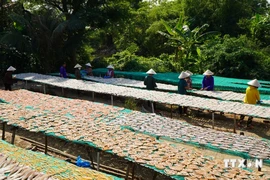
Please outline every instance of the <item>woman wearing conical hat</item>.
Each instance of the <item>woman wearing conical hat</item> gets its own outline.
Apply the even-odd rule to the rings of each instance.
[[[151,69],[145,73],[149,75],[145,77],[144,84],[148,90],[155,90],[156,86],[157,87],[155,78],[152,76],[156,74],[156,72],[152,69]]]
[[[16,70],[14,67],[10,66],[7,70],[7,72],[5,74],[4,78],[4,82],[5,90],[9,90],[10,91],[12,90],[11,87],[13,83],[13,81],[12,72]]]
[[[107,67],[108,70],[104,78],[114,78],[114,66],[110,65],[108,66]]]
[[[186,72],[181,72],[181,73],[178,78],[180,79],[178,85],[178,93],[184,95],[185,95],[187,94],[187,90],[192,89],[188,87],[188,84],[186,80],[189,76],[190,78],[190,74]],[[181,106],[179,106],[179,114],[187,113],[187,107],[184,107],[184,108]]]
[[[85,64],[86,66],[86,75],[89,76],[93,76],[92,67],[93,66],[89,63]]]
[[[259,87],[261,86],[257,79],[254,79],[254,80],[247,82],[248,86],[246,90],[246,94],[244,99],[244,103],[249,104],[260,104],[260,94],[258,90]],[[248,119],[247,124],[247,128],[252,128],[251,124],[252,122],[253,117],[251,115]],[[245,116],[243,115],[242,115],[240,116],[240,120],[238,124],[240,126],[242,126]]]
[[[74,66],[75,70],[75,75],[76,79],[79,79],[77,80],[81,79],[81,75],[80,70],[82,66],[79,64],[77,64]]]
[[[205,90],[212,91],[214,90],[214,80],[213,75],[214,73],[209,70],[207,70],[203,73],[204,77],[202,82],[202,86],[201,90]]]
[[[147,75],[144,80],[144,84],[146,87],[146,89],[151,90],[155,90],[156,87],[157,89],[156,81],[154,77],[152,76],[156,74],[156,72],[152,69],[151,69],[145,73],[147,74]],[[154,108],[156,109],[156,103],[153,103]],[[148,101],[148,105],[150,108],[150,101]]]

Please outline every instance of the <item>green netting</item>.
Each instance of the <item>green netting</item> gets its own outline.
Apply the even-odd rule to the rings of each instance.
[[[214,75],[215,83],[215,90],[222,90],[240,92],[245,92],[245,91],[247,87],[247,82],[251,80],[242,79],[230,78],[215,76]],[[178,78],[179,74],[180,73],[157,73],[155,76],[157,82],[171,84],[177,85],[179,80]],[[121,77],[138,80],[144,80],[146,73],[142,72],[132,72],[118,71],[114,71],[116,77]],[[194,89],[195,88],[201,88],[201,84],[203,77],[203,75],[197,75],[197,74],[192,76],[192,81]],[[260,82],[262,86],[259,91],[263,94],[270,94],[270,82],[268,81],[260,81]],[[96,76],[104,76],[107,71],[108,70],[104,68],[100,68],[98,69],[94,69],[92,73]]]
[[[9,103],[4,100],[0,98],[0,103]]]

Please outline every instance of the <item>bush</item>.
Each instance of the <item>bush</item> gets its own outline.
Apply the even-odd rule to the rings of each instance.
[[[124,107],[128,109],[135,110],[137,110],[137,104],[136,100],[132,98],[129,98],[125,100],[125,104]]]
[[[162,57],[163,59],[152,57],[149,58],[141,56],[138,56],[129,52],[130,51],[124,50],[126,51],[119,52],[108,58],[107,59],[108,64],[113,64],[116,68],[117,70],[126,71],[143,71],[143,72],[148,70],[151,68],[158,72],[166,72],[171,71],[171,65],[169,57],[164,55]]]
[[[269,54],[264,52],[260,49],[258,47],[255,42],[249,39],[245,36],[241,36],[238,38],[233,38],[225,36],[221,42],[216,44],[212,46],[209,46],[204,49],[204,53],[206,54],[207,60],[207,64],[205,65],[205,69],[209,69],[217,75],[228,77],[243,78],[254,79],[252,78],[262,79],[266,79],[270,77],[268,71],[270,63]]]

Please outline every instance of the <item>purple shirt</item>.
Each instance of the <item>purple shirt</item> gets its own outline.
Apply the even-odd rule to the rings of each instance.
[[[61,66],[60,71],[60,73],[61,77],[66,78],[67,78],[67,75],[66,70],[64,66]]]
[[[202,82],[202,88],[206,88],[207,86],[207,90],[212,90],[210,91],[214,90],[214,80],[213,76],[210,76],[208,79],[205,75]]]

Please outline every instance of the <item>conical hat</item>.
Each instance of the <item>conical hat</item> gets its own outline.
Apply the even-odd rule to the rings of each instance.
[[[187,73],[182,71],[178,78],[181,79],[182,79],[186,78],[190,76],[191,75]]]
[[[92,67],[90,63],[86,63],[88,64],[84,64],[87,66]]]
[[[261,87],[261,86],[257,79],[255,79],[253,80],[248,82],[247,84],[251,86],[260,87]]]
[[[77,64],[73,67],[76,68],[81,68],[82,66],[78,64]]]
[[[106,67],[109,69],[114,69],[114,66],[110,65]]]
[[[213,75],[214,73],[209,70],[207,70],[202,74],[205,75]]]
[[[184,71],[189,74],[190,74],[191,77],[193,74],[193,73],[187,70],[188,71]]]
[[[6,70],[9,71],[15,71],[16,69],[12,66],[11,66]]]
[[[152,69],[150,69],[150,70],[145,73],[147,74],[156,74],[156,72]]]

